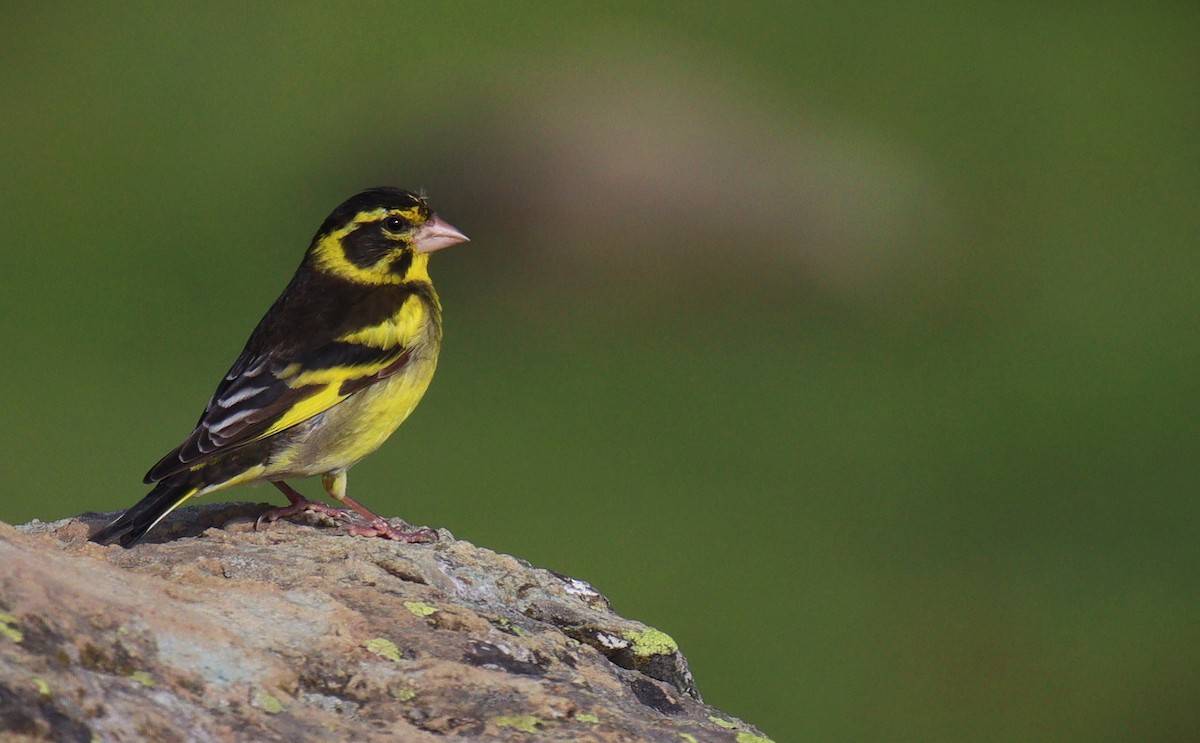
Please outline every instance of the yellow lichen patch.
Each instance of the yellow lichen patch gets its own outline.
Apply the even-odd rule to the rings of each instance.
[[[533,733],[537,732],[538,726],[543,723],[538,717],[531,715],[503,715],[492,718],[492,722],[498,727],[503,728],[510,728],[522,732]]]
[[[714,716],[709,716],[708,720],[719,726],[728,729],[736,729],[737,725],[736,723]]]
[[[153,687],[155,683],[149,673],[144,671],[135,671],[128,675],[132,679],[145,687]]]
[[[772,740],[763,736],[759,736],[748,732],[739,732],[736,737],[736,743],[774,743]]]
[[[590,713],[582,713],[574,715],[576,721],[588,723],[599,723],[599,719],[598,715]]]
[[[499,616],[500,617],[488,618],[491,622],[501,629],[521,637],[530,637],[528,632],[515,624],[507,617]]]
[[[269,714],[276,714],[283,711],[282,701],[262,690],[258,690],[254,699],[254,706]]]
[[[405,601],[403,604],[407,610],[415,616],[420,617],[426,617],[436,613],[439,609],[419,601]]]
[[[410,687],[394,687],[389,690],[390,695],[395,699],[402,702],[406,702],[415,698],[417,694],[416,690]]]
[[[680,738],[689,743],[699,743],[698,739],[693,735],[689,733],[679,733]]]
[[[396,662],[400,662],[403,658],[401,651],[395,643],[385,638],[374,638],[364,643],[364,646],[368,651],[386,659]]]
[[[642,632],[628,631],[621,636],[632,644],[632,652],[639,657],[647,657],[655,655],[666,655],[677,653],[679,649],[677,644],[668,634],[653,628],[649,628]]]
[[[39,676],[34,676],[32,681],[40,696],[49,698],[52,695],[50,687],[47,681]]]
[[[14,642],[19,644],[23,639],[23,633],[15,627],[16,619],[13,615],[5,613],[0,613],[0,635],[4,635]]]

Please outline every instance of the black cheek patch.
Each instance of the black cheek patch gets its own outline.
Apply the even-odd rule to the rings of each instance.
[[[395,274],[401,276],[405,276],[412,264],[413,260],[413,250],[404,250],[391,262],[390,271]]]
[[[341,242],[347,260],[357,267],[366,269],[375,265],[385,256],[397,247],[395,242],[383,236],[378,223],[368,223],[359,226],[342,238]]]

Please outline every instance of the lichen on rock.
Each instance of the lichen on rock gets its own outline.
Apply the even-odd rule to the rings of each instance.
[[[108,516],[93,514],[49,524],[36,522],[17,528],[0,525],[0,740],[362,741],[549,740],[730,741],[767,740],[759,731],[702,703],[682,652],[668,634],[614,614],[606,598],[587,584],[460,541],[444,530],[435,544],[409,544],[341,536],[340,530],[279,522],[258,533],[250,527],[263,505],[212,504],[182,509],[166,519],[151,541],[128,550],[95,545],[86,539]]]

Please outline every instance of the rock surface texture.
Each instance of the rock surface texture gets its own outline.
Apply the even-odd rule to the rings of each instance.
[[[49,524],[0,525],[0,741],[34,741],[631,741],[765,743],[762,732],[701,703],[685,659],[669,635],[613,613],[606,598],[587,584],[457,540],[445,531],[437,543],[412,545],[345,536],[338,527],[277,522],[257,532],[251,526],[265,505],[213,504],[178,511],[134,549],[93,545],[86,536],[113,515],[93,514]]]

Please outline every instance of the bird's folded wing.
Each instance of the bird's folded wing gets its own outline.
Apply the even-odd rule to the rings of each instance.
[[[164,457],[146,474],[145,482],[150,483],[184,470],[235,447],[265,438],[309,419],[329,409],[352,394],[402,370],[410,357],[411,350],[400,346],[385,348],[344,341],[333,341],[300,354],[286,355],[276,353],[240,358],[218,387],[194,430],[179,447]]]

